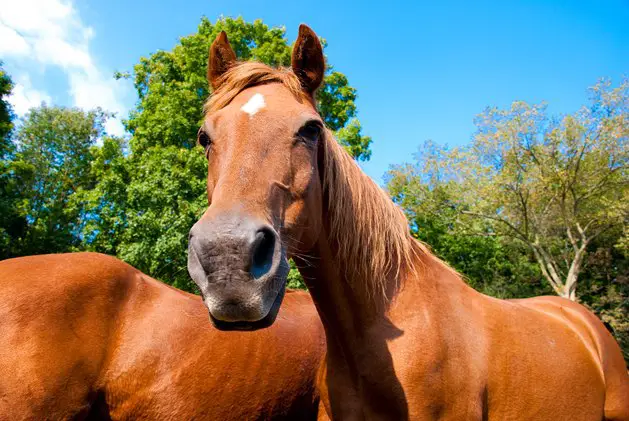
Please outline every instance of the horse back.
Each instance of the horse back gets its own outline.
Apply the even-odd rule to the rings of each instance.
[[[314,306],[308,294],[304,292],[287,292],[275,323],[270,327],[252,332],[220,331],[212,326],[207,310],[200,297],[174,289],[141,273],[140,278],[134,283],[124,313],[124,321],[118,331],[117,346],[104,377],[106,401],[113,419],[212,419],[230,421],[253,419],[286,419],[313,420],[317,417],[319,396],[315,386],[316,373],[325,349],[324,333]]]
[[[75,253],[17,258],[0,262],[0,411],[0,419],[177,419],[217,419],[226,420],[261,419],[316,419],[319,395],[315,387],[316,372],[325,350],[324,332],[312,301],[306,292],[288,292],[276,321],[270,328],[252,332],[222,332],[213,327],[200,297],[180,291],[154,279],[113,257],[95,253]]]

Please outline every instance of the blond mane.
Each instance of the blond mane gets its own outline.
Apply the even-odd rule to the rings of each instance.
[[[393,291],[389,290],[392,280],[395,288],[408,272],[415,271],[421,254],[431,254],[425,245],[414,239],[411,235],[406,217],[398,206],[394,204],[385,191],[364,174],[355,161],[335,139],[331,131],[325,130],[323,189],[327,199],[330,228],[328,241],[337,247],[345,277],[352,282],[352,288],[358,289],[360,283],[370,298],[388,300]],[[282,83],[298,98],[312,100],[303,90],[297,76],[289,69],[284,68],[276,69],[258,62],[243,62],[232,67],[223,76],[218,88],[204,106],[204,113],[217,111],[228,105],[241,91],[254,86],[271,83]]]
[[[337,245],[339,255],[343,262],[346,277],[366,284],[368,294],[371,298],[388,300],[393,292],[389,288],[397,289],[400,285],[400,281],[417,269],[421,255],[431,254],[424,244],[414,239],[410,232],[408,221],[400,208],[389,198],[388,194],[360,169],[356,162],[335,139],[330,131],[327,131],[325,148],[323,186],[328,202],[328,214],[330,225],[329,241]]]

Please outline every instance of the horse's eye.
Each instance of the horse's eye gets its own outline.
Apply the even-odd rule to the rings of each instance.
[[[312,142],[316,142],[321,135],[323,127],[320,122],[315,120],[311,120],[301,127],[297,133],[299,137]]]
[[[201,128],[198,133],[198,142],[203,148],[207,150],[211,143],[211,139],[207,132]]]

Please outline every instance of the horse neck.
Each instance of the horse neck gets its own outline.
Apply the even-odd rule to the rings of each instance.
[[[295,259],[316,304],[325,328],[329,346],[335,347],[350,357],[355,350],[368,348],[360,345],[396,336],[396,323],[408,318],[409,314],[420,309],[425,313],[441,311],[436,307],[445,305],[449,294],[467,288],[458,275],[437,258],[422,244],[411,237],[406,218],[384,191],[362,172],[353,159],[343,151],[335,140],[327,138],[324,159],[322,230],[308,260]]]
[[[324,234],[317,243],[308,261],[294,259],[307,284],[325,329],[327,349],[326,362],[327,369],[319,380],[325,390],[329,390],[329,402],[334,418],[351,418],[351,414],[364,412],[381,414],[383,419],[408,419],[407,406],[403,389],[397,377],[393,362],[394,357],[389,350],[389,342],[404,334],[399,322],[404,318],[404,314],[414,306],[425,309],[432,305],[428,297],[435,294],[422,294],[421,288],[424,281],[406,278],[400,287],[400,280],[391,276],[387,278],[386,290],[390,292],[389,301],[374,302],[374,297],[358,287],[366,280],[356,277],[354,273],[342,270],[345,264],[334,244],[330,244]],[[345,396],[341,401],[333,395]],[[389,309],[396,306],[395,315]]]
[[[308,258],[296,257],[295,261],[311,293],[325,330],[327,347],[326,368],[319,381],[329,393],[329,403],[336,418],[351,418],[351,413],[379,414],[385,419],[408,419],[408,409],[404,389],[398,377],[394,362],[396,355],[391,350],[390,343],[404,335],[414,334],[408,327],[408,322],[423,317],[426,321],[422,336],[415,339],[426,346],[440,336],[434,334],[451,306],[450,298],[465,290],[466,286],[455,273],[433,255],[421,244],[408,235],[400,238],[400,243],[387,247],[377,247],[367,231],[358,227],[348,227],[349,222],[364,227],[369,225],[369,213],[362,208],[360,214],[340,224],[334,220],[329,207],[323,213],[323,229]],[[381,221],[375,229],[392,229],[397,232],[386,232],[378,238],[384,241],[391,235],[399,235],[399,218],[388,224]],[[378,199],[370,198],[363,206],[394,206],[386,196]],[[342,203],[348,213],[359,206],[347,206],[351,201],[326,199],[323,203]],[[378,262],[393,262],[386,265],[372,265],[372,260]],[[362,262],[368,270],[355,267],[357,262]],[[342,228],[354,234],[332,232]],[[377,250],[384,255],[372,256],[372,250]],[[377,274],[374,268],[379,267],[385,271]],[[353,241],[350,245],[341,241]],[[334,398],[335,394],[343,399]],[[357,176],[367,177],[361,173]]]
[[[365,333],[378,323],[387,323],[389,305],[404,296],[416,295],[419,289],[430,290],[431,277],[419,276],[427,262],[431,265],[434,259],[425,247],[410,236],[407,219],[384,191],[362,172],[355,162],[332,137],[327,136],[324,144],[322,173],[323,197],[322,231],[314,248],[309,253],[310,259],[305,260],[295,259],[317,305],[329,336],[338,333],[338,337],[366,338]]]
[[[372,339],[370,335],[380,335],[389,328],[395,329],[396,320],[405,318],[405,313],[414,311],[418,308],[428,309],[438,302],[438,286],[436,277],[420,275],[424,273],[435,272],[432,267],[441,268],[441,264],[429,255],[423,258],[418,254],[416,263],[417,268],[412,271],[404,270],[400,272],[394,271],[379,279],[385,280],[380,293],[375,295],[367,286],[371,281],[352,271],[343,270],[348,264],[339,253],[337,245],[331,244],[324,232],[306,260],[296,257],[294,260],[308,287],[319,312],[329,340],[331,336],[339,341],[336,345],[342,348],[352,348],[358,344],[349,342],[368,342]]]

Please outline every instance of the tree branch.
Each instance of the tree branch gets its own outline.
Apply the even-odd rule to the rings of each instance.
[[[531,246],[535,257],[539,265],[543,275],[547,280],[557,295],[563,295],[563,289],[561,284],[556,282],[556,281],[547,270],[546,262],[544,260],[542,256],[539,252],[535,246]]]
[[[484,218],[500,222],[506,225],[518,235],[520,239],[527,243],[530,243],[530,240],[519,230],[513,225],[509,222],[501,218],[490,215],[488,215],[467,211],[462,211],[463,214]]]

